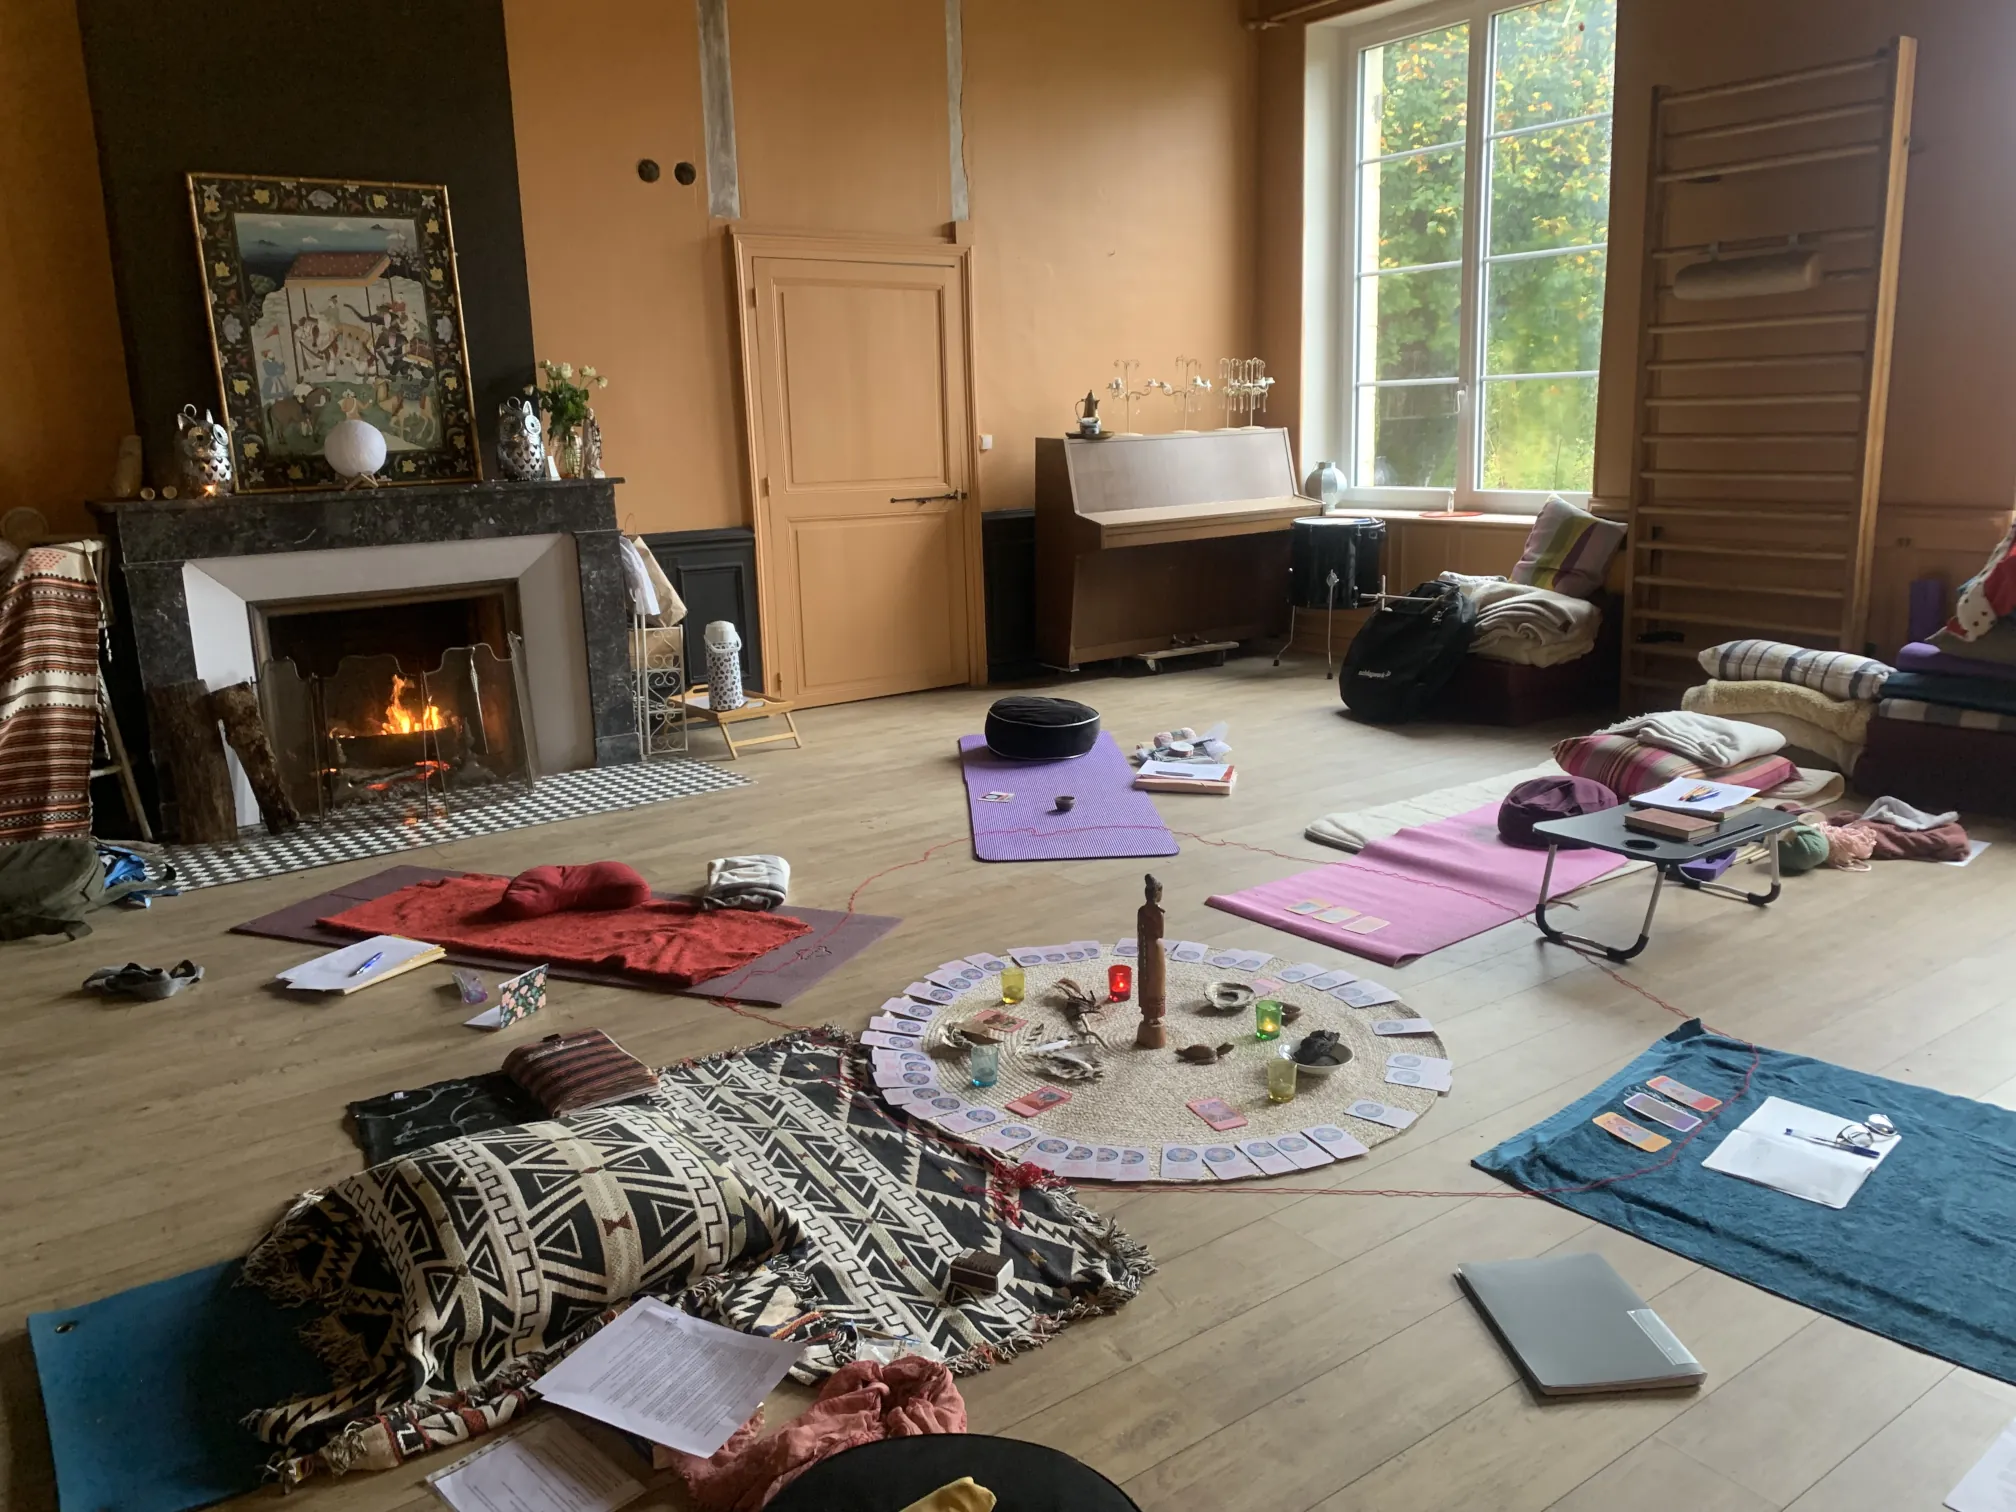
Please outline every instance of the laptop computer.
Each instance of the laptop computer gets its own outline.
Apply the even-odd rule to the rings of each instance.
[[[1603,1257],[1590,1252],[1552,1257],[1466,1264],[1457,1269],[1457,1279],[1536,1389],[1547,1396],[1669,1388],[1698,1384],[1706,1376],[1703,1367]]]

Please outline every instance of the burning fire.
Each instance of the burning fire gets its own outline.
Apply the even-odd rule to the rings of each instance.
[[[433,702],[424,703],[417,714],[406,706],[406,695],[416,689],[416,683],[394,673],[390,698],[381,720],[381,734],[405,734],[440,730],[447,727],[447,718]]]

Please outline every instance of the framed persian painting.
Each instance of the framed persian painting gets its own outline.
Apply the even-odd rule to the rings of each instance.
[[[270,491],[334,485],[339,481],[321,453],[329,430],[347,419],[362,419],[383,433],[388,450],[382,476],[392,483],[476,481],[480,468],[447,192],[443,186],[190,173],[188,182],[218,375],[241,491]]]

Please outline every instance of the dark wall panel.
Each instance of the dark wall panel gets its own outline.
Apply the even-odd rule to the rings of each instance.
[[[339,19],[257,0],[78,0],[134,406],[152,475],[165,478],[173,456],[173,416],[187,401],[216,410],[219,402],[184,175],[192,171],[445,184],[448,188],[484,469],[493,475],[495,416],[499,403],[532,379],[533,350],[502,0],[386,0]]]
[[[643,537],[687,607],[686,650],[690,679],[697,682],[706,679],[705,625],[724,619],[734,624],[742,641],[741,658],[745,685],[753,690],[763,687],[756,585],[753,531],[743,526],[708,530],[651,534]]]

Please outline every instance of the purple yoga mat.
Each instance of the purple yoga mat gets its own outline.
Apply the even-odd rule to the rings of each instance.
[[[1022,861],[1174,855],[1180,850],[1147,792],[1133,789],[1134,769],[1110,734],[1102,732],[1092,750],[1082,757],[1061,761],[1015,761],[992,754],[981,734],[959,739],[976,858],[983,861]],[[1057,813],[1055,799],[1067,793],[1076,799],[1071,812]],[[1007,801],[982,801],[982,795],[996,791],[1014,795]]]
[[[1497,837],[1495,803],[1455,817],[1406,829],[1366,847],[1359,856],[1236,893],[1209,897],[1209,905],[1389,965],[1399,965],[1533,912],[1547,853],[1508,845]],[[1560,896],[1625,865],[1628,858],[1591,849],[1560,851],[1555,864],[1549,897]],[[1332,924],[1290,909],[1308,901],[1355,910],[1360,917]],[[1368,932],[1353,932],[1349,926],[1367,917],[1384,924]]]

